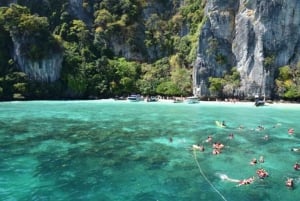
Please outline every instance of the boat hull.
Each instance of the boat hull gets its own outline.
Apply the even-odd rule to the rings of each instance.
[[[127,100],[131,102],[135,102],[142,101],[143,100],[141,96],[139,95],[132,95],[128,97],[127,96]]]
[[[187,97],[186,99],[186,103],[190,104],[194,104],[199,103],[199,101],[198,97]]]

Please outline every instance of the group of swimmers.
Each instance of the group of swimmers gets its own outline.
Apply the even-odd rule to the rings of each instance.
[[[259,179],[263,179],[269,176],[269,174],[265,169],[261,168],[257,170],[256,173]],[[253,183],[255,179],[254,177],[249,177],[251,178],[245,179],[238,181],[238,185],[236,186],[239,186],[251,184]],[[292,178],[287,178],[286,182],[285,180],[285,185],[289,188],[293,188],[294,186],[294,179]],[[300,164],[296,163],[295,165],[299,166],[300,169]],[[231,180],[235,182],[237,181],[233,180]]]
[[[215,155],[220,154],[222,149],[224,148],[224,144],[223,144],[219,142],[214,142],[216,143],[213,143],[212,147],[213,149],[212,154]],[[197,150],[203,152],[205,149],[203,145],[198,144],[194,144],[193,146],[192,144],[192,149],[195,150]],[[208,136],[206,141],[204,141],[208,143],[212,141],[212,137],[210,136]]]
[[[212,153],[213,155],[220,154],[222,149],[224,148],[224,144],[223,144],[219,142],[214,142],[212,145],[213,150]],[[237,180],[234,182],[238,182],[238,186],[246,185],[251,184],[255,181],[254,177],[252,177],[245,179],[241,180]],[[269,176],[269,174],[265,169],[261,168],[260,168],[256,171],[256,175],[257,175],[259,179],[263,179]],[[252,165],[256,165],[258,162],[263,163],[264,163],[264,157],[260,155],[259,161],[255,158],[250,161],[251,166]],[[293,178],[288,178],[285,182],[286,186],[293,189],[294,185]],[[197,144],[198,145],[193,145],[192,148],[194,150],[198,150],[202,152],[205,150],[203,145]],[[300,165],[297,161],[293,166],[295,170],[300,170]],[[213,139],[212,136],[208,136],[205,142],[208,143],[212,142]],[[294,135],[294,130],[295,129],[292,128],[288,129],[288,134],[292,135],[293,133]],[[228,139],[233,139],[234,137],[233,133],[228,134]],[[258,126],[257,130],[261,131],[264,130],[264,126]],[[268,140],[270,136],[266,135],[262,138],[265,140]],[[299,149],[295,150],[292,149],[292,151],[299,151],[297,150]],[[224,123],[225,126],[225,123],[223,120],[222,124]],[[300,152],[300,147],[299,150]]]
[[[258,162],[259,161],[260,163],[264,163],[264,157],[262,156],[260,156],[259,160],[255,159],[257,158],[254,158],[250,161],[250,165],[256,165]]]
[[[213,143],[213,149],[212,154],[217,155],[215,154],[220,154],[222,149],[224,148],[224,144],[223,144],[219,142],[215,143]]]
[[[260,179],[263,179],[269,176],[269,174],[265,169],[261,168],[257,170],[256,173]]]

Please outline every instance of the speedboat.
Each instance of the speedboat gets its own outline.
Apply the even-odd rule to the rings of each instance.
[[[131,102],[136,102],[141,101],[144,99],[139,95],[138,94],[136,95],[134,94],[129,96],[128,95],[127,100]]]
[[[195,96],[191,96],[193,97],[187,97],[186,99],[186,103],[191,104],[199,103],[199,98]]]

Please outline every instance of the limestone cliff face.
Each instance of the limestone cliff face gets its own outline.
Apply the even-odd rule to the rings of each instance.
[[[197,57],[194,68],[194,93],[200,96],[209,96],[208,83],[208,76],[221,77],[233,67],[236,66],[241,75],[241,87],[237,90],[233,92],[233,94],[246,97],[252,97],[258,94],[264,94],[268,97],[272,96],[275,76],[279,67],[286,65],[292,65],[296,63],[300,60],[300,1],[290,0],[272,0],[268,1],[254,0],[226,1],[218,0],[210,0],[206,6],[206,14],[207,18],[206,22],[202,28],[199,39],[199,45]]]
[[[49,46],[40,46],[50,38],[44,37],[43,39],[39,39],[41,35],[45,35],[45,33],[34,32],[30,34],[14,30],[14,27],[10,32],[11,37],[13,45],[12,57],[20,70],[25,73],[32,80],[42,82],[53,82],[59,79],[62,66],[63,57],[63,53],[61,47]],[[27,50],[35,46],[41,51],[45,52],[41,58],[37,59],[33,59],[29,57],[24,49],[28,49]],[[12,0],[6,0],[8,1],[1,2],[0,6],[8,6],[12,3],[18,3],[18,1]],[[47,4],[48,0],[46,0],[41,3]],[[21,2],[25,4],[28,2]]]
[[[29,78],[36,81],[45,82],[53,82],[59,79],[60,77],[60,72],[62,67],[63,55],[61,52],[54,53],[50,50],[49,49],[49,54],[44,58],[37,60],[33,60],[25,56],[22,52],[21,48],[23,41],[19,38],[17,38],[13,36],[12,39],[14,47],[14,49],[13,56],[19,67],[24,73],[26,73]]]

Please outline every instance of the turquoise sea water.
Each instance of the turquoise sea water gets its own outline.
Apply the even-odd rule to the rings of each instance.
[[[33,101],[31,102],[4,102],[0,104],[0,200],[7,201],[31,200],[42,201],[74,201],[78,200],[107,201],[193,201],[205,200],[216,201],[222,200],[235,201],[291,201],[300,200],[300,172],[293,169],[294,162],[300,161],[300,152],[291,152],[292,147],[300,147],[299,105],[288,106],[275,104],[257,108],[252,104],[219,104],[203,102],[198,104],[148,103],[144,102],[134,103],[114,101]],[[236,187],[236,183],[221,179],[223,174],[234,179],[242,179],[256,176],[256,170],[261,167],[269,171],[269,177],[262,179],[255,178],[255,182],[251,185]],[[226,146],[220,155],[212,155],[212,144],[205,141],[210,134],[213,138],[213,142],[221,142]],[[293,190],[285,187],[285,180],[289,177],[295,178],[295,186]],[[264,155],[265,162],[253,166],[249,165],[250,160]],[[190,149],[193,144],[201,144],[205,146],[205,152],[195,152]],[[225,120],[228,126],[224,128],[216,127],[215,120]],[[290,127],[295,129],[294,135],[289,135],[287,131]],[[234,133],[234,139],[227,138],[230,133]],[[256,128],[263,125],[262,131]],[[268,140],[263,139],[265,135],[269,136]]]

